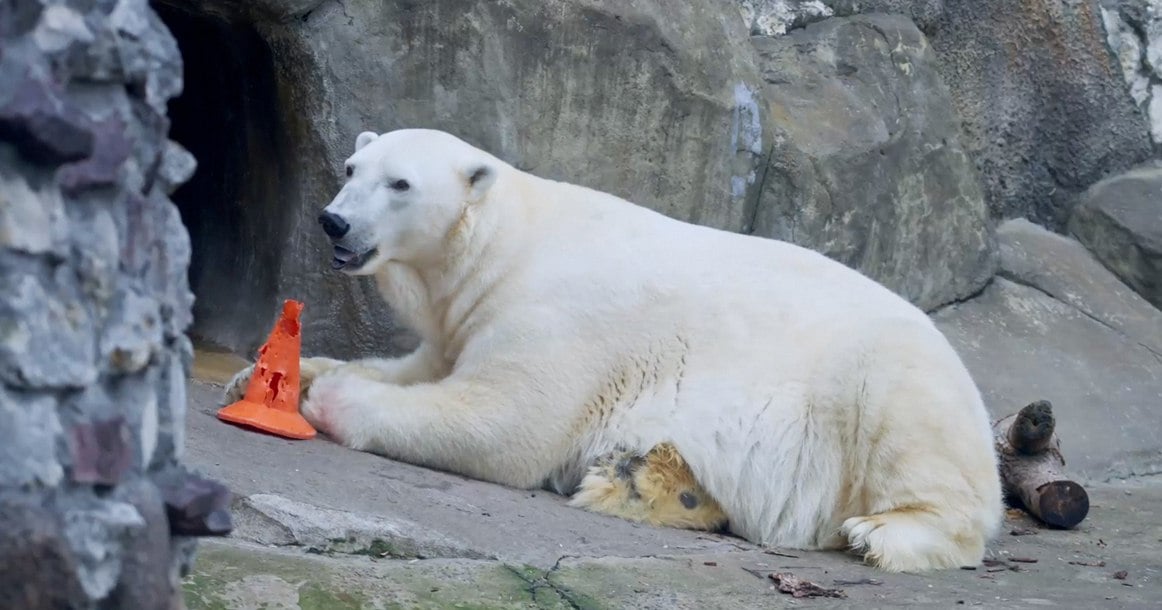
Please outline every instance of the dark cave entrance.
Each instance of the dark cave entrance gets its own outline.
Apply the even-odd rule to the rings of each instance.
[[[170,137],[191,152],[199,162],[195,174],[172,195],[191,238],[192,252],[189,280],[196,299],[191,337],[201,346],[240,353],[249,352],[265,339],[271,317],[277,306],[279,267],[292,222],[293,208],[286,175],[288,149],[283,142],[278,86],[271,50],[250,22],[190,10],[189,6],[156,1],[153,6],[176,40],[183,59],[184,92],[169,103]]]

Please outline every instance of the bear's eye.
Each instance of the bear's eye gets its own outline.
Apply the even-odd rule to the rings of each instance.
[[[406,191],[411,187],[407,180],[401,179],[395,181],[390,184],[391,188],[397,191]]]
[[[347,165],[345,169],[347,177],[351,177],[353,174],[353,166],[349,165]]]

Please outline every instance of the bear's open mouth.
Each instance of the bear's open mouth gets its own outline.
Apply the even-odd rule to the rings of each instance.
[[[377,248],[372,248],[360,254],[341,246],[337,245],[333,247],[333,258],[331,264],[333,270],[357,270],[360,268],[377,253]]]

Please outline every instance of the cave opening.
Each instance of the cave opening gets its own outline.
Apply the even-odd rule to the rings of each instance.
[[[169,102],[170,137],[195,155],[198,169],[172,196],[190,236],[192,253],[188,279],[195,297],[193,326],[188,332],[199,348],[248,355],[266,338],[272,314],[277,308],[280,262],[292,226],[291,199],[286,172],[290,166],[281,123],[278,83],[272,51],[251,22],[226,15],[199,12],[188,3],[155,2],[153,7],[175,38],[183,59],[183,93]]]

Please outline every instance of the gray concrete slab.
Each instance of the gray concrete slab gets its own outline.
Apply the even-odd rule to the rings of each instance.
[[[1069,469],[1083,478],[1095,480],[1162,473],[1162,313],[1128,288],[1090,256],[1079,243],[1022,221],[1009,221],[998,230],[1001,254],[1001,273],[980,296],[934,313],[933,318],[962,355],[995,417],[1005,416],[1038,399],[1052,401]]]
[[[991,546],[989,563],[974,570],[952,570],[929,575],[883,574],[839,553],[792,553],[774,555],[744,548],[712,553],[691,549],[657,551],[652,545],[630,554],[610,556],[564,556],[547,568],[494,560],[389,558],[373,553],[306,553],[297,547],[269,547],[236,540],[203,542],[194,572],[185,582],[189,610],[300,608],[304,609],[403,608],[728,609],[786,607],[841,608],[937,607],[1034,608],[1157,608],[1162,601],[1162,513],[1162,484],[1155,482],[1101,484],[1091,489],[1092,516],[1075,531],[1044,530],[1022,516],[1010,517],[1004,534]],[[842,592],[841,598],[796,599],[777,590],[769,575],[784,572]],[[519,540],[526,532],[511,532]]]
[[[547,492],[517,490],[438,472],[343,448],[322,437],[306,441],[286,440],[223,423],[215,418],[221,386],[193,380],[189,387],[187,462],[206,474],[224,482],[240,497],[235,506],[240,522],[239,537],[266,543],[287,543],[296,536],[277,522],[282,511],[285,521],[299,528],[300,543],[317,546],[332,538],[350,535],[361,540],[379,538],[397,545],[418,547],[431,556],[482,556],[546,567],[563,555],[626,556],[680,551],[709,553],[733,549],[735,544],[708,539],[692,532],[650,527],[613,519],[565,506],[564,498]],[[305,522],[325,523],[336,518],[329,511],[363,515],[362,522],[349,524],[349,535],[312,527]]]

